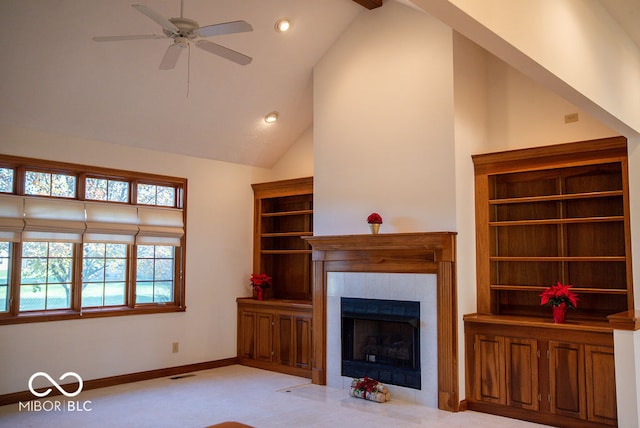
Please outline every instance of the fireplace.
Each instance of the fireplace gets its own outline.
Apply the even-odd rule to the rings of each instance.
[[[384,300],[341,297],[341,327],[342,358],[341,367],[342,375],[357,378],[368,376],[384,383],[417,389],[421,389],[420,350],[420,302],[413,301]]]
[[[456,232],[422,232],[370,235],[311,236],[302,238],[309,242],[313,249],[313,356],[312,379],[313,383],[341,387],[350,384],[350,378],[341,376],[341,332],[340,297],[356,297],[421,301],[421,369],[422,373],[421,390],[392,386],[395,397],[412,400],[401,396],[413,394],[414,402],[423,403],[443,410],[458,411],[460,407],[458,396],[457,307],[455,278]],[[414,281],[407,282],[405,277],[397,285],[394,278],[405,275],[413,277]],[[424,339],[428,332],[433,339]],[[350,281],[362,276],[364,280]]]

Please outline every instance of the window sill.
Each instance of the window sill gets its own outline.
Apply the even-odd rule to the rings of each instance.
[[[81,312],[71,310],[43,311],[24,313],[14,316],[10,314],[0,314],[0,325],[19,324],[25,323],[42,322],[82,319],[121,316],[181,312],[185,312],[187,308],[171,304],[165,305],[143,305],[132,308],[128,307],[93,308],[85,309]]]

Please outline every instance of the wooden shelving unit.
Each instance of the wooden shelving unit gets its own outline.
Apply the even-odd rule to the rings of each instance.
[[[622,137],[557,146],[473,156],[476,167],[476,203],[478,282],[478,311],[485,314],[508,315],[548,316],[548,308],[539,306],[539,294],[547,287],[559,282],[573,285],[580,298],[579,310],[571,313],[572,320],[605,320],[606,316],[633,308],[633,289],[631,285],[631,255],[629,230],[626,140]]]
[[[267,298],[302,300],[311,301],[311,247],[302,237],[313,235],[313,178],[305,178],[252,185],[254,192],[254,211],[255,215],[254,232],[254,272],[264,272],[273,277],[273,287],[267,290]]]
[[[618,137],[605,139],[474,156],[476,199],[477,298],[478,313],[464,316],[467,363],[468,408],[562,426],[593,426],[616,424],[613,334],[606,317],[633,309],[634,301],[632,282],[628,189],[628,172],[626,138]],[[580,298],[577,310],[567,313],[567,325],[552,324],[550,307],[540,305],[540,292],[559,281],[571,285]],[[593,385],[607,393],[606,397],[593,393]]]
[[[312,303],[311,286],[311,246],[301,238],[313,235],[313,177],[254,184],[254,240],[253,273],[266,273],[272,277],[272,286],[265,290],[265,301],[259,301],[249,298],[238,298],[238,356],[240,363],[261,368],[311,378]]]

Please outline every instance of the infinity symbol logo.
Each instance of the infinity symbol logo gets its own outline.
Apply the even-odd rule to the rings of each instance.
[[[78,381],[79,385],[78,390],[74,392],[70,393],[64,390],[48,373],[42,372],[35,372],[30,378],[28,384],[29,389],[32,394],[38,397],[45,397],[51,393],[52,389],[50,388],[43,392],[37,392],[33,387],[33,382],[36,377],[41,376],[46,378],[52,385],[56,387],[60,393],[69,398],[79,395],[83,388],[83,380],[77,373],[73,372],[67,372],[62,375],[59,379],[61,381],[66,378],[70,376],[74,377]]]

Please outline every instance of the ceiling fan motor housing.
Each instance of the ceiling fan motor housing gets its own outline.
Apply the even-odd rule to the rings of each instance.
[[[177,38],[192,39],[197,38],[196,30],[200,27],[196,21],[186,18],[179,17],[181,18],[170,18],[169,21],[176,26],[180,31],[176,33],[166,29],[163,29],[164,34],[169,37],[176,38],[177,43]]]

